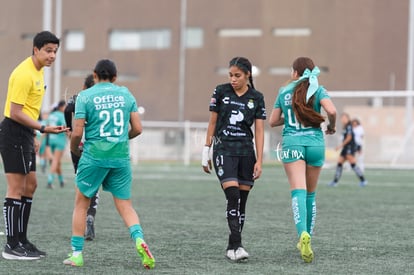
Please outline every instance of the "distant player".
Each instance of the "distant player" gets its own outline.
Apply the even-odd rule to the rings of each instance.
[[[266,117],[264,96],[253,87],[252,65],[248,59],[243,57],[236,57],[229,61],[229,83],[217,86],[211,98],[209,110],[210,116],[205,145],[202,156],[202,165],[205,172],[209,174],[213,163],[215,171],[225,195],[227,202],[226,215],[230,233],[225,256],[232,261],[239,261],[248,259],[249,255],[242,245],[242,232],[245,218],[247,198],[256,180],[261,176],[262,168],[264,137],[264,121]],[[213,159],[208,155],[213,144]]]
[[[62,263],[73,266],[83,266],[83,259],[84,235],[86,224],[86,211],[90,203],[90,198],[95,195],[101,185],[104,190],[112,193],[116,208],[128,229],[144,268],[153,269],[156,262],[144,240],[143,232],[138,215],[132,205],[131,199],[131,187],[132,179],[129,144],[129,140],[141,134],[142,127],[135,98],[126,87],[122,87],[114,84],[117,74],[116,66],[112,61],[104,59],[99,61],[94,70],[94,78],[98,81],[95,85],[79,94],[76,100],[76,107],[71,142],[71,150],[73,154],[80,157],[76,179],[76,195],[72,221],[72,236],[71,240],[72,254]],[[82,154],[79,147],[83,134],[85,139]]]
[[[99,202],[99,190],[91,199],[89,207],[87,211],[85,238],[86,240],[91,241],[95,238],[94,222],[95,220],[96,212]],[[72,133],[72,124],[73,116],[75,112],[75,107],[76,99],[77,95],[70,98],[64,112],[66,124],[70,129]],[[83,86],[83,90],[90,88],[94,85],[94,79],[92,73],[85,78]],[[71,157],[75,172],[76,174],[79,161],[80,158],[71,152]]]
[[[349,114],[343,113],[341,116],[341,120],[343,127],[343,140],[341,144],[337,146],[336,150],[341,150],[336,169],[335,175],[333,181],[329,183],[329,186],[337,186],[338,182],[342,175],[344,161],[348,161],[350,164],[352,169],[360,180],[359,186],[363,187],[367,185],[367,182],[361,169],[357,166],[356,161],[355,155],[356,151],[356,147],[355,138],[351,121]]]
[[[352,124],[354,135],[356,147],[356,151],[357,165],[360,167],[361,171],[364,171],[364,157],[363,153],[364,133],[364,129],[362,125],[361,124],[359,119],[356,118],[352,120]]]
[[[53,189],[53,184],[55,177],[57,177],[61,187],[64,187],[64,180],[61,167],[61,161],[66,146],[67,140],[67,133],[62,133],[54,135],[49,135],[48,141],[52,155],[52,159],[50,167],[50,171],[48,175],[47,186],[49,189]],[[47,120],[47,124],[51,126],[62,125],[66,125],[64,117],[64,110],[66,106],[65,100],[61,100],[58,104],[49,115]]]
[[[40,145],[39,149],[37,153],[39,157],[39,162],[41,169],[42,173],[45,173],[47,168],[48,164],[50,164],[52,160],[52,155],[50,151],[49,140],[49,134],[47,133],[43,133],[43,134],[38,131],[37,132],[37,138]],[[47,121],[48,113],[42,113],[40,117],[39,116],[39,121],[42,125],[46,126],[47,125]]]

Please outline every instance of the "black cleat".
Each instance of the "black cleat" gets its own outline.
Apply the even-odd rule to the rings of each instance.
[[[94,217],[92,215],[88,215],[87,218],[86,223],[85,240],[91,241],[95,238],[94,225]]]
[[[2,251],[2,256],[4,259],[11,260],[35,260],[40,259],[40,254],[29,251],[20,244],[15,247],[16,248],[11,248],[7,243],[6,245],[3,252]]]
[[[44,257],[46,256],[46,252],[39,250],[35,245],[28,241],[25,243],[21,245],[28,251],[36,254],[37,253],[40,257]]]

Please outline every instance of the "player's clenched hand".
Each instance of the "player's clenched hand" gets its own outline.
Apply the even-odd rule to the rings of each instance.
[[[334,127],[330,127],[332,126],[328,125],[326,130],[325,133],[325,134],[330,135],[332,135],[336,133],[336,128]]]
[[[261,175],[262,171],[262,167],[260,163],[256,162],[254,166],[253,178],[254,180],[258,179]]]
[[[204,146],[203,148],[202,155],[202,164],[203,170],[207,173],[212,173],[210,172],[212,169],[212,165],[210,155],[210,149],[212,149],[208,146]]]

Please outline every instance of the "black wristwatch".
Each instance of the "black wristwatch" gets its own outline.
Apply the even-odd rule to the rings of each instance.
[[[45,125],[43,125],[41,126],[39,131],[41,132],[39,133],[44,133],[45,127]]]

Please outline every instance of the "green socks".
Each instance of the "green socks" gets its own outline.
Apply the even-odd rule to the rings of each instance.
[[[307,220],[307,232],[312,236],[314,230],[316,217],[317,209],[316,211],[316,206],[315,193],[317,192],[310,192],[312,193],[307,193],[306,200]]]
[[[53,183],[55,178],[55,174],[49,174],[48,177],[48,184],[52,184]]]
[[[307,193],[307,191],[303,189],[296,189],[291,191],[292,203],[292,210],[295,224],[297,231],[299,237],[303,231],[305,231],[312,235],[314,230],[316,217],[316,200],[315,198],[316,192]]]
[[[84,236],[72,236],[71,239],[72,251],[75,252],[81,252],[83,250],[84,242]]]
[[[296,189],[291,191],[292,205],[293,216],[298,235],[299,237],[303,231],[307,231],[307,220],[306,199],[307,191],[304,189]]]
[[[130,235],[132,239],[135,242],[137,238],[144,239],[142,227],[141,228],[140,224],[136,224],[129,227],[129,229]]]

